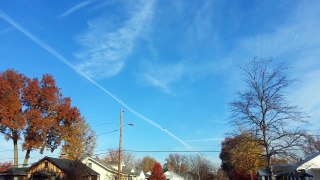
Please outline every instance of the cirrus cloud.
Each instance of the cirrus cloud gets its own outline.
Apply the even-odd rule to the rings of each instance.
[[[151,22],[152,18],[155,1],[151,0],[152,1],[140,1],[132,10],[130,18],[120,27],[113,31],[107,31],[108,25],[107,17],[100,18],[89,22],[89,26],[88,31],[81,35],[77,39],[84,48],[84,50],[76,54],[76,56],[81,62],[76,66],[92,78],[100,79],[107,78],[117,75],[122,70],[125,65],[125,61],[128,56],[130,56],[135,46],[135,42],[145,30],[149,23]]]

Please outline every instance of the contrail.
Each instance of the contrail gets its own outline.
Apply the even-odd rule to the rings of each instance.
[[[136,116],[140,118],[151,125],[159,129],[186,147],[187,149],[192,150],[193,148],[181,139],[175,135],[171,132],[165,129],[155,122],[141,114],[136,111],[111,93],[94,80],[88,76],[75,66],[71,63],[63,56],[53,48],[43,41],[41,40],[31,33],[26,29],[21,26],[12,18],[2,11],[0,9],[0,16],[2,19],[10,24],[16,29],[23,34],[32,41],[43,49],[45,50],[62,62],[81,76],[86,79],[90,82],[108,95],[130,112]]]
[[[86,1],[82,1],[84,2],[79,3],[76,5],[72,7],[63,13],[58,16],[60,18],[65,17],[84,7],[89,5],[89,4],[93,2],[94,1],[88,0]]]

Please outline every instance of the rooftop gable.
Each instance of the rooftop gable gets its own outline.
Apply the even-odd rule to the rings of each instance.
[[[80,162],[78,163],[75,161],[64,159],[62,159],[50,157],[45,156],[45,157],[40,160],[36,163],[29,167],[28,170],[36,166],[46,160],[50,162],[60,169],[65,172],[69,172],[73,170],[74,170],[75,166],[81,166],[81,169],[85,170],[88,173],[92,175],[98,175],[100,174],[96,172],[90,168]]]
[[[311,169],[320,169],[320,152],[316,153],[312,155],[307,157],[307,158],[300,162],[298,164],[297,170],[301,170],[304,169],[302,170]]]

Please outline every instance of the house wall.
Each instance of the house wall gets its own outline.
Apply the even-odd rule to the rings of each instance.
[[[135,180],[145,180],[146,179],[144,174],[141,170],[141,174],[140,172],[139,176],[136,177]]]
[[[83,163],[95,171],[100,174],[99,180],[114,180],[115,178],[115,174],[111,172],[106,170],[106,168],[100,165],[93,161],[89,158],[87,158],[82,161],[82,163]],[[91,163],[91,168],[89,164]]]
[[[35,172],[42,171],[48,172],[56,174],[56,177],[58,177],[62,179],[65,177],[66,177],[66,175],[63,171],[46,159],[45,160],[41,162],[37,165],[33,166],[32,168],[28,170],[28,176],[27,174],[28,180]],[[46,162],[48,166],[46,168]]]

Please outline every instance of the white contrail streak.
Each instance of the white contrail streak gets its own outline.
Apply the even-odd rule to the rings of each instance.
[[[69,15],[84,7],[89,5],[89,4],[93,2],[90,0],[89,0],[79,3],[76,5],[72,7],[63,13],[58,16],[59,18],[68,16]]]
[[[101,90],[111,97],[120,104],[126,109],[133,114],[153,126],[159,129],[186,147],[187,149],[192,150],[193,148],[181,139],[175,135],[171,132],[165,129],[155,122],[141,114],[136,111],[126,104],[121,100],[117,97],[115,96],[102,86],[84,73],[71,63],[63,56],[58,52],[46,43],[38,38],[27,30],[21,26],[13,19],[5,13],[4,12],[0,10],[0,18],[12,25],[13,27],[23,34],[32,41],[39,46],[61,61],[74,71],[81,76],[86,79]]]

